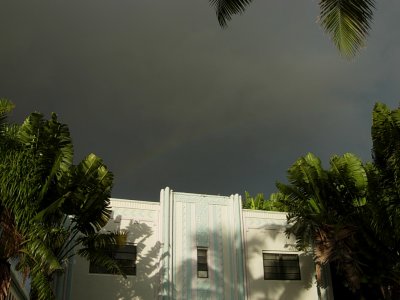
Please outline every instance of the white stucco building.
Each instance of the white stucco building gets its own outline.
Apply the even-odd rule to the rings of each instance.
[[[175,192],[166,188],[161,190],[159,202],[111,199],[113,217],[107,225],[107,230],[125,229],[129,232],[127,246],[112,254],[118,259],[122,260],[129,275],[125,279],[121,276],[109,274],[78,257],[73,260],[63,279],[58,283],[57,298],[61,300],[84,300],[173,299],[240,299],[303,300],[332,299],[331,290],[318,288],[315,281],[313,258],[296,250],[294,246],[295,240],[287,238],[284,232],[287,225],[285,213],[247,210],[242,209],[241,198],[238,194],[229,197]]]

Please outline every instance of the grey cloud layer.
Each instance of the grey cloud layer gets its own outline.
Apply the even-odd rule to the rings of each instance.
[[[331,154],[351,151],[368,160],[370,151],[369,129],[373,102],[380,100],[394,107],[398,104],[400,88],[397,83],[400,68],[398,57],[400,41],[395,27],[400,5],[395,0],[379,3],[373,31],[366,50],[352,62],[342,60],[316,23],[317,8],[313,0],[290,3],[279,1],[255,2],[244,15],[235,18],[227,30],[221,30],[207,1],[127,1],[46,1],[37,2],[21,1],[3,2],[0,14],[0,36],[2,43],[0,50],[0,95],[11,99],[18,105],[13,118],[19,121],[31,111],[57,112],[62,120],[70,125],[79,159],[91,151],[103,157],[116,176],[114,196],[141,199],[157,199],[159,189],[168,185],[179,191],[228,194],[245,191],[270,193],[274,191],[274,180],[284,180],[285,171],[295,159],[311,150],[326,161]]]

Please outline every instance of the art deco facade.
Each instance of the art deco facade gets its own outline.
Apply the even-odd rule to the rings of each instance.
[[[287,225],[285,213],[247,210],[242,209],[240,195],[233,195],[229,197],[183,193],[178,193],[167,188],[160,191],[160,202],[154,202],[114,199],[111,200],[113,216],[106,229],[111,231],[124,229],[129,232],[127,245],[116,250],[112,255],[123,263],[126,268],[127,278],[111,274],[77,257],[71,263],[68,270],[58,283],[57,298],[65,300],[95,300],[162,299],[258,299],[285,300],[302,299],[306,300],[333,299],[329,288],[321,289],[316,285],[312,258],[296,250],[293,239],[288,239],[284,232]]]

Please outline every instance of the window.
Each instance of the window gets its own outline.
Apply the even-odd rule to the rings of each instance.
[[[299,261],[299,256],[296,254],[269,253],[264,252],[263,254],[264,280],[301,280]]]
[[[137,249],[136,245],[130,244],[125,244],[127,245],[117,246],[108,252],[108,255],[112,258],[116,259],[121,267],[122,271],[127,275],[136,275],[136,263]],[[107,274],[114,274],[105,268],[101,266],[97,265],[93,263],[90,263],[89,271],[90,273]]]
[[[200,278],[208,278],[208,273],[207,254],[207,249],[205,248],[198,248],[197,251],[197,277]]]

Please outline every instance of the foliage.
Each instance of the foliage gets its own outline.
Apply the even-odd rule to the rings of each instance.
[[[331,37],[335,45],[343,56],[350,57],[354,56],[364,44],[369,31],[373,15],[373,10],[375,7],[374,0],[345,0],[321,0],[319,4],[321,9],[320,16],[320,23],[325,30]]]
[[[373,148],[373,162],[364,164],[355,155],[347,153],[342,156],[333,156],[330,160],[330,169],[324,169],[316,156],[309,154],[297,160],[288,171],[288,184],[278,183],[279,195],[284,196],[279,200],[288,208],[288,222],[293,225],[286,232],[296,236],[298,249],[313,252],[317,268],[317,276],[320,277],[321,267],[332,263],[345,279],[345,284],[352,290],[366,299],[398,299],[400,288],[400,226],[399,196],[400,188],[398,176],[400,169],[400,108],[392,111],[382,104],[377,103],[374,108],[372,132]]]
[[[364,209],[367,190],[367,177],[360,160],[352,154],[346,154],[340,157],[335,155],[330,161],[330,169],[326,170],[322,168],[320,159],[310,153],[299,159],[288,171],[289,184],[278,183],[277,187],[282,194],[288,196],[283,202],[288,206],[288,222],[293,224],[287,232],[296,236],[298,249],[303,250],[313,249],[317,266],[322,266],[329,262],[346,262],[341,266],[341,270],[348,272],[349,285],[356,290],[360,284],[360,270],[362,263],[359,253],[353,251],[356,245],[355,237],[358,227],[363,223],[354,222]]]
[[[271,194],[269,199],[265,199],[263,193],[259,193],[254,197],[251,196],[249,192],[245,191],[245,198],[242,206],[243,206],[244,209],[267,210],[265,211],[286,211],[286,207],[285,206],[280,200],[278,193],[275,193]]]
[[[364,45],[369,32],[373,16],[373,11],[375,8],[375,0],[319,0],[320,12],[319,20],[321,25],[332,39],[335,45],[343,56],[348,57],[353,57]],[[210,0],[211,5],[215,8],[216,14],[220,25],[225,27],[233,15],[243,13],[247,6],[251,4],[252,0]]]
[[[0,142],[0,219],[3,230],[2,236],[7,242],[0,245],[0,260],[5,261],[10,258],[18,258],[17,268],[31,278],[32,299],[54,299],[51,282],[56,274],[62,271],[68,259],[77,253],[84,257],[118,273],[122,273],[119,265],[104,253],[118,241],[119,233],[106,233],[101,230],[110,218],[109,200],[113,177],[101,159],[91,153],[77,165],[73,165],[73,145],[67,125],[58,122],[56,114],[52,114],[51,119],[47,121],[40,113],[33,113],[19,126],[6,124],[3,113],[2,133]],[[8,286],[4,280],[0,285]],[[4,105],[0,101],[0,109]],[[6,112],[13,107],[8,106]]]

